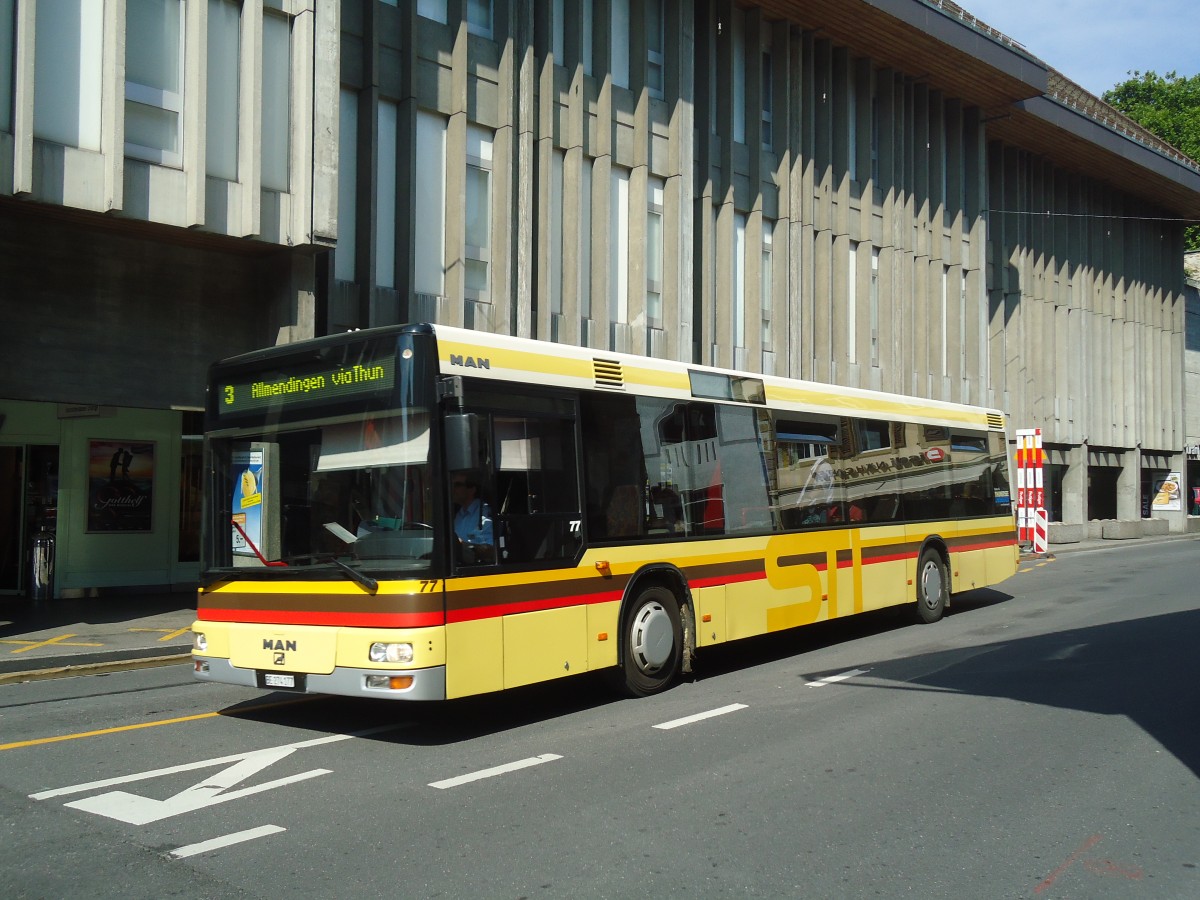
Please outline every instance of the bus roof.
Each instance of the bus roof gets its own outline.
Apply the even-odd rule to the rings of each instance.
[[[477,376],[501,381],[583,390],[596,390],[683,400],[696,399],[766,406],[775,410],[905,420],[935,425],[1004,431],[1006,418],[999,410],[871,390],[759,374],[491,333],[437,324],[407,324],[359,330],[258,350],[220,361],[212,368],[247,367],[359,341],[408,334],[432,334],[437,338],[439,372],[444,375]]]

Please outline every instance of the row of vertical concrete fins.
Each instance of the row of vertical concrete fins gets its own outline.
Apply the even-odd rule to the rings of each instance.
[[[181,169],[126,160],[120,141],[119,39],[104,44],[106,135],[99,153],[53,144],[34,137],[32,63],[18,51],[12,135],[0,135],[0,194],[165,225],[161,240],[202,232],[216,236],[205,253],[245,253],[246,236],[263,251],[285,251],[291,261],[249,264],[232,351],[333,330],[423,318],[511,333],[1001,408],[1013,423],[1041,425],[1048,442],[1168,450],[1182,446],[1182,229],[1129,185],[1115,185],[1008,141],[992,139],[987,72],[1015,97],[1036,92],[1045,75],[1035,60],[917,0],[855,3],[865,42],[857,47],[842,20],[821,29],[814,17],[837,15],[832,4],[664,1],[663,96],[648,91],[645,30],[629,28],[627,88],[614,84],[609,3],[595,0],[590,26],[581,1],[495,0],[490,39],[471,32],[466,0],[447,0],[443,23],[418,14],[421,3],[315,2],[292,4],[291,191],[264,191],[254,177],[261,61],[249,53],[242,127],[244,182],[217,180],[204,174],[204,122],[195,105],[186,106]],[[416,142],[417,116],[432,113],[445,119],[443,277],[435,292],[417,283],[416,236],[429,227],[412,199],[424,175]],[[492,132],[489,281],[483,296],[467,287],[466,182],[470,125]],[[339,95],[352,90],[357,104],[353,242],[333,252],[356,254],[357,281],[338,282],[319,251],[338,237]],[[978,65],[957,87],[883,55],[889,27],[898,39],[918,36]],[[380,102],[397,104],[395,223],[378,221]],[[663,186],[660,311],[647,309],[648,207],[657,184]],[[185,96],[204,97],[205,64],[197,57],[184,70]],[[271,3],[251,0],[242,34],[252,42]],[[394,237],[394,271],[379,279],[380,228]],[[16,47],[32,46],[35,24],[18,4]],[[206,4],[188,4],[187,34],[202,33]],[[615,209],[610,182],[627,178],[627,213]],[[205,299],[182,287],[177,302],[203,309]],[[584,36],[591,37],[592,74],[584,74]],[[654,4],[628,0],[633,22]],[[561,10],[563,60],[552,53]]]

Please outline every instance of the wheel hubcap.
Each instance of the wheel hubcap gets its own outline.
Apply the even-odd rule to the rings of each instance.
[[[671,619],[662,604],[655,602],[643,606],[634,617],[630,633],[630,646],[632,655],[639,669],[648,674],[656,672],[671,658],[673,650],[673,629]]]
[[[925,566],[922,577],[924,600],[925,605],[931,609],[936,609],[941,602],[942,594],[942,577],[940,569],[937,565],[931,562]]]

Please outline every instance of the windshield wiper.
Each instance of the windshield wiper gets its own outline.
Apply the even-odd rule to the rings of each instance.
[[[332,554],[303,554],[289,557],[284,561],[289,564],[307,560],[313,564],[332,563],[344,572],[357,583],[373,594],[377,593],[379,581],[355,569]]]
[[[359,571],[336,557],[331,556],[324,560],[332,563],[344,572],[349,577],[372,594],[378,593],[378,581],[375,579]]]

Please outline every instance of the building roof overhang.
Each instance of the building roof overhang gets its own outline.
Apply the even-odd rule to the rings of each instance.
[[[877,66],[892,68],[983,111],[988,135],[1016,148],[1042,155],[1064,170],[1088,175],[1162,208],[1168,214],[1188,220],[1200,220],[1200,167],[1059,75],[1016,42],[982,22],[950,0],[748,0],[769,18],[784,18],[873,60]],[[1058,96],[1084,95],[1086,110],[1060,100]]]

